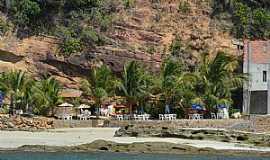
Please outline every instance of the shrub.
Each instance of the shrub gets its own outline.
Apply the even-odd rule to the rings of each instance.
[[[178,11],[182,13],[187,14],[189,13],[191,9],[189,8],[191,7],[189,3],[186,1],[182,2],[184,1],[181,1],[178,6]]]
[[[151,46],[147,47],[147,53],[152,54],[154,54],[156,51],[155,47],[153,45],[149,45]]]
[[[179,57],[183,50],[182,47],[183,49],[183,44],[182,46],[180,37],[176,36],[171,45],[170,48],[171,55],[178,57]]]
[[[65,39],[61,47],[61,51],[65,54],[63,55],[69,56],[73,53],[80,52],[82,50],[82,46],[80,40],[75,38],[68,38],[66,39]]]
[[[107,31],[112,22],[111,17],[111,16],[106,15],[102,17],[100,21],[100,27],[101,31]]]
[[[265,10],[266,9],[258,8],[260,9],[256,9],[253,13],[254,21],[253,19],[254,23],[253,26],[256,38],[257,37],[270,37],[269,33],[270,29],[270,13]]]
[[[233,28],[237,38],[247,37],[252,38],[269,38],[270,36],[269,32],[270,28],[270,12],[266,9],[262,7],[250,6],[247,3],[239,1],[234,1],[233,13],[234,17],[234,28]]]
[[[135,4],[135,1],[133,0],[123,0],[123,4],[126,9],[133,8]]]
[[[99,7],[101,5],[102,1],[103,0],[66,0],[65,3],[66,1],[65,5],[67,9],[76,9],[78,10],[83,9],[87,9],[95,7]]]
[[[81,33],[81,38],[82,42],[83,42],[87,44],[92,44],[90,45],[98,44],[100,40],[100,39],[97,33],[91,28],[84,28]]]
[[[13,2],[11,6],[12,14],[13,15],[11,15],[14,19],[16,23],[23,26],[26,25],[30,24],[33,21],[38,17],[41,11],[41,9],[38,3],[34,1],[28,0],[17,0],[13,1]]]
[[[105,42],[104,38],[102,38],[104,37],[99,34],[101,33],[97,33],[93,28],[87,27],[88,28],[83,28],[80,34],[79,33],[81,41],[86,45],[92,45],[90,46],[99,45],[103,45]]]
[[[0,17],[0,36],[3,36],[10,28],[10,27],[7,21]]]

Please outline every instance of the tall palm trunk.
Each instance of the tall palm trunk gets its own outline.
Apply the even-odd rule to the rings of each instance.
[[[131,116],[133,114],[132,110],[133,108],[132,107],[132,103],[129,103],[129,112]]]
[[[9,111],[11,115],[14,115],[15,112],[14,111],[16,108],[16,99],[14,95],[12,93],[10,103],[10,111]]]

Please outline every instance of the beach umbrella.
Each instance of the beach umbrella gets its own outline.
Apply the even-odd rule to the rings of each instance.
[[[67,102],[63,103],[57,106],[62,107],[73,107],[73,105],[69,103],[65,103]]]
[[[64,115],[66,112],[66,107],[73,107],[73,105],[69,103],[65,103],[67,102],[63,103],[57,106],[60,107],[64,107],[65,108],[63,112]]]
[[[81,104],[78,108],[79,109],[87,109],[91,108],[91,107],[85,104]]]
[[[192,104],[192,109],[195,110],[203,110],[203,107],[201,105],[197,104]]]
[[[218,109],[222,109],[227,108],[226,105],[222,104],[218,105],[217,106]]]

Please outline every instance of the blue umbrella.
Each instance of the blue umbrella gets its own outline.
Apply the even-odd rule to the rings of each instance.
[[[219,109],[222,109],[227,108],[226,105],[222,104],[221,104],[217,105],[218,110]]]
[[[165,114],[170,114],[170,109],[169,105],[166,104],[165,107]]]
[[[201,105],[197,104],[192,104],[192,109],[197,110],[203,110],[203,107]]]

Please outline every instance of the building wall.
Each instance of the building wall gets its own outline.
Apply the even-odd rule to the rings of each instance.
[[[268,95],[269,90],[270,86],[270,41],[259,41],[244,41],[243,73],[248,73],[249,77],[249,81],[243,85],[243,112],[246,114],[270,114],[270,95]],[[263,70],[267,73],[265,83],[263,80]]]
[[[268,97],[267,91],[253,91],[251,92],[250,101],[250,114],[267,114],[267,113]]]
[[[263,82],[263,71],[265,71],[267,72],[267,76],[268,74],[269,76],[268,69],[269,64],[258,64],[250,63],[249,77],[250,79],[250,90],[253,91],[260,91],[267,90],[267,81],[265,82]]]

